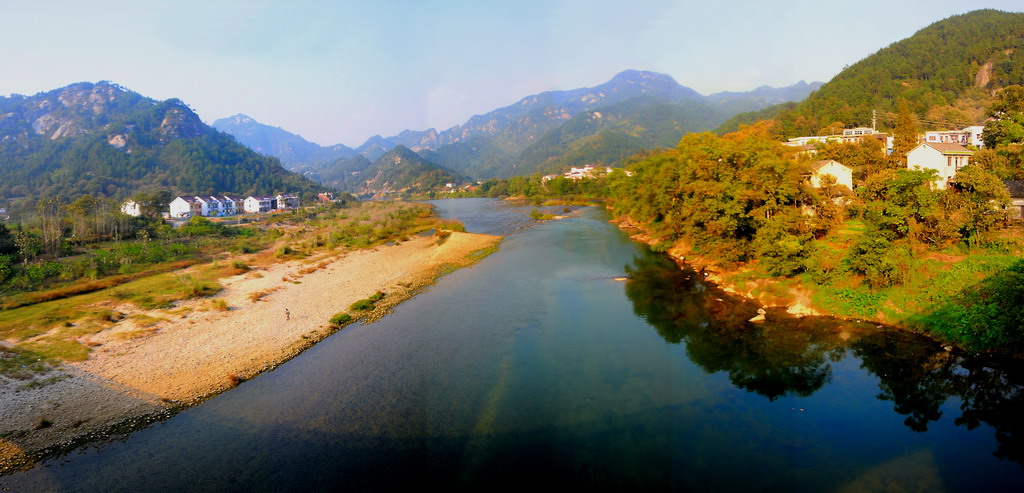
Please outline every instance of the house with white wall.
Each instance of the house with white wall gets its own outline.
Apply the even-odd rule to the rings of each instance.
[[[299,200],[297,195],[291,194],[279,194],[275,197],[276,203],[276,209],[282,210],[293,209],[297,208],[299,205]]]
[[[957,171],[969,164],[969,160],[973,152],[958,144],[948,143],[933,143],[925,142],[917,146],[907,154],[907,169],[932,169],[939,173],[934,185],[938,189],[946,189],[950,180],[955,176]]]
[[[947,143],[958,144],[964,146],[974,146],[979,148],[984,146],[982,135],[984,130],[984,126],[969,126],[959,130],[929,131],[925,133],[924,142],[929,143]]]
[[[129,199],[122,204],[120,209],[122,213],[130,216],[137,217],[141,215],[141,209],[140,204],[133,200]]]
[[[185,197],[179,196],[169,203],[170,218],[188,218],[195,215],[202,215],[202,204],[194,197]]]
[[[811,175],[809,179],[810,185],[815,188],[821,188],[823,180],[826,175],[833,177],[837,185],[844,185],[852,191],[853,187],[852,168],[842,164],[834,160],[820,160],[812,163],[811,168]]]
[[[234,215],[239,213],[242,209],[243,202],[240,198],[233,196],[226,195],[221,197],[220,196],[222,215]]]
[[[272,196],[249,196],[244,200],[243,205],[244,211],[248,213],[263,213],[268,212],[277,208],[276,198]]]

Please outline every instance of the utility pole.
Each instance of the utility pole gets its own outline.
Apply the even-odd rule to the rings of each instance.
[[[872,130],[873,132],[877,132],[876,127],[877,120],[876,111],[874,108],[872,111]]]

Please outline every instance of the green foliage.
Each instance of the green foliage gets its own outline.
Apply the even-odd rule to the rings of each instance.
[[[242,195],[288,190],[300,192],[322,190],[318,185],[281,167],[276,159],[262,156],[207,126],[180,100],[157,102],[107,83],[93,84],[82,83],[30,97],[0,97],[2,112],[12,114],[0,132],[5,137],[0,145],[0,196],[11,197],[27,196],[44,197],[91,195],[95,197],[126,197],[142,190],[160,189],[192,194],[232,193]],[[38,118],[39,108],[50,108],[48,115],[72,130],[71,136],[51,139],[52,128],[37,133],[30,123]],[[94,104],[63,104],[60,99],[70,94],[99,94],[104,94],[102,99],[83,97],[83,101],[104,101],[99,111]],[[117,135],[126,144],[119,148],[107,141]],[[144,203],[148,211],[162,200]]]
[[[677,149],[654,154],[630,166],[633,177],[613,176],[609,188],[617,214],[625,214],[650,226],[652,234],[668,241],[685,238],[698,250],[721,260],[742,261],[753,258],[758,250],[778,260],[771,270],[799,272],[794,261],[805,253],[802,245],[806,219],[799,212],[798,199],[806,199],[800,167],[785,155],[785,149],[772,138],[769,126],[761,125],[722,138],[709,134],[691,134],[682,139]]]
[[[877,288],[901,284],[906,277],[911,253],[904,243],[895,243],[889,240],[885,236],[877,234],[868,234],[850,250],[848,261],[850,271],[863,275],[867,283],[873,288]]]
[[[1018,261],[1010,267],[989,277],[976,285],[965,289],[949,301],[919,319],[924,326],[946,339],[976,350],[998,350],[1019,353],[1024,351],[1024,301],[1024,261]]]
[[[340,312],[331,317],[329,321],[330,324],[335,327],[340,327],[352,321],[353,317],[349,314],[345,312]]]
[[[990,107],[988,116],[992,119],[985,124],[983,135],[985,147],[994,148],[1011,144],[1024,142],[1024,86],[1014,85],[1004,88]]]
[[[367,311],[372,310],[374,306],[374,302],[369,299],[363,299],[357,301],[350,306],[350,310],[355,311]]]
[[[833,122],[841,122],[847,126],[871,124],[872,110],[895,113],[900,99],[908,100],[911,113],[921,117],[931,108],[955,105],[965,100],[986,100],[988,90],[1024,83],[1024,59],[1018,55],[1024,50],[1024,39],[1018,35],[1024,31],[1024,14],[986,10],[979,10],[939,21],[917,32],[911,37],[895,43],[848,67],[801,103],[771,107],[758,114],[740,114],[718,128],[721,133],[735,130],[742,124],[764,119],[774,119],[780,123],[783,133],[788,136],[812,135]],[[991,62],[990,78],[984,89],[975,87],[977,76],[985,64]]]

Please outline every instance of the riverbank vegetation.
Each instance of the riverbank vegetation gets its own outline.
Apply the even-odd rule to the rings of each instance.
[[[646,231],[654,248],[706,265],[724,283],[766,303],[787,305],[802,304],[839,316],[870,319],[915,328],[973,350],[1023,351],[1024,345],[1019,304],[1020,256],[1024,249],[1020,226],[1009,226],[1003,212],[1010,199],[1000,179],[1014,176],[1021,164],[1009,162],[1007,148],[998,146],[962,170],[948,190],[933,189],[934,172],[911,170],[885,155],[881,146],[866,144],[833,144],[818,150],[818,157],[801,157],[777,142],[775,123],[768,120],[721,137],[706,133],[685,136],[677,148],[653,154],[629,166],[634,176],[616,173],[609,178],[608,191],[615,214]],[[854,168],[855,192],[828,180],[819,188],[810,187],[811,159],[840,158]]]
[[[436,226],[438,219],[431,217],[429,205],[408,203],[354,203],[347,206],[326,205],[242,221],[234,218],[222,222],[196,216],[175,229],[157,219],[129,218],[107,207],[77,216],[67,212],[71,206],[52,199],[41,205],[53,213],[49,216],[10,228],[0,225],[0,337],[9,347],[4,361],[26,359],[43,362],[78,361],[88,358],[90,336],[124,319],[123,305],[142,310],[173,310],[178,301],[213,295],[222,288],[218,280],[283,261],[310,258],[309,272],[323,266],[322,257],[405,239]],[[231,307],[213,305],[211,309],[227,311]],[[445,223],[444,227],[455,228],[455,224]],[[87,227],[77,227],[78,220]]]

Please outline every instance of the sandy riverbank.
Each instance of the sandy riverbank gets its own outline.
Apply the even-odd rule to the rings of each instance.
[[[194,299],[170,309],[145,313],[157,320],[154,326],[140,327],[127,319],[92,337],[95,348],[87,361],[68,365],[46,375],[49,384],[28,389],[24,382],[0,378],[0,473],[30,464],[31,458],[47,451],[66,448],[122,426],[129,427],[164,417],[183,406],[193,404],[282,363],[333,332],[328,323],[330,317],[378,291],[387,293],[381,310],[415,294],[416,290],[432,282],[440,271],[473,263],[472,253],[496,245],[501,237],[455,232],[439,245],[435,237],[418,237],[400,244],[352,252],[340,257],[322,257],[282,263],[222,280],[225,289],[213,298],[225,302],[229,310],[218,310],[210,298]],[[134,315],[140,311],[130,306],[118,306],[117,310]],[[257,301],[253,301],[254,293],[266,293]]]

